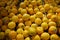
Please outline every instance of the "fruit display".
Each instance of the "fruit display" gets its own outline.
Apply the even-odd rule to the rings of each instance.
[[[60,7],[59,6],[60,0],[0,0],[0,40],[60,40]]]

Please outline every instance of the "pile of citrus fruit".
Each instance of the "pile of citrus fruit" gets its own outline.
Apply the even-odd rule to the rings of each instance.
[[[42,0],[23,0],[25,1],[20,3],[19,0],[1,0],[0,3],[0,7],[1,5],[0,10],[0,40],[60,40],[60,8],[56,6],[51,5],[47,3],[45,4],[43,4]]]

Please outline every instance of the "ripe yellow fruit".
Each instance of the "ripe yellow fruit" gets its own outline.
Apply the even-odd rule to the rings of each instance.
[[[20,11],[24,8],[19,7],[18,12],[22,12]]]
[[[23,23],[19,23],[18,26],[18,28],[24,28],[25,25]]]
[[[23,19],[21,17],[19,20],[18,18],[18,23],[23,23]]]
[[[30,27],[28,31],[29,31],[29,35],[33,36],[34,35],[36,34],[36,29],[32,27]]]
[[[36,18],[35,21],[36,24],[39,25],[42,23],[41,19],[40,18]]]
[[[30,21],[33,22],[35,21],[35,16],[33,15],[30,16]]]
[[[18,28],[17,31],[18,34],[22,34],[23,33],[23,29],[22,28]]]
[[[15,40],[17,39],[13,39],[11,40]]]
[[[43,8],[43,5],[39,5],[38,9],[39,7],[39,9]]]
[[[36,1],[33,0],[32,2],[31,0],[31,4],[34,6],[36,6],[37,5]]]
[[[40,8],[40,10],[43,14],[45,11],[45,10],[42,6],[42,8]]]
[[[40,10],[38,8],[34,8],[34,13],[36,13]]]
[[[47,17],[43,17],[42,21],[45,22],[49,23],[48,22],[48,18]]]
[[[10,29],[6,29],[5,32],[6,35],[8,35],[11,30]]]
[[[22,9],[21,12],[22,15],[28,12],[27,11],[26,9]]]
[[[25,40],[31,40],[30,37],[26,37]]]
[[[36,1],[38,6],[42,4],[42,1],[40,0],[38,0]]]
[[[22,18],[22,14],[18,14],[17,16],[18,18]]]
[[[33,5],[31,4],[28,5],[29,8],[33,8]]]
[[[16,39],[19,40],[24,40],[24,36],[21,34],[17,34]]]
[[[57,22],[57,15],[52,15],[51,18],[52,21]]]
[[[4,31],[7,29],[7,25],[3,25],[1,28],[3,32]]]
[[[29,5],[29,1],[27,0],[24,1],[25,5]]]
[[[45,32],[41,34],[41,39],[44,40],[49,40],[50,37],[49,33]]]
[[[22,17],[24,21],[29,20],[30,19],[30,15],[28,14],[24,14]]]
[[[9,37],[12,39],[16,38],[17,34],[15,31],[10,31],[9,33]]]
[[[31,27],[36,28],[38,27],[38,25],[33,23],[31,26]]]
[[[5,35],[4,32],[0,32],[0,39],[4,39]]]
[[[58,13],[60,13],[60,8],[59,8],[55,11]]]
[[[12,13],[17,14],[18,11],[17,8],[12,8],[11,11]]]
[[[24,2],[21,2],[20,5],[21,8],[26,8],[26,6]]]
[[[51,26],[48,31],[49,31],[50,34],[56,34],[57,32],[57,28],[55,26]]]
[[[56,34],[52,34],[50,38],[50,40],[59,40],[59,36]]]
[[[14,15],[15,16],[12,16],[11,20],[14,22],[18,22],[18,16]]]
[[[38,34],[42,34],[44,31],[42,27],[37,27],[36,30]]]
[[[23,32],[23,36],[26,37],[30,36],[29,35],[29,34],[28,30],[24,30]]]
[[[44,9],[48,11],[50,8],[50,4],[45,4],[44,7]]]
[[[42,18],[43,17],[43,13],[41,12],[37,12],[36,15],[36,17]]]
[[[14,13],[9,13],[9,17],[11,17],[15,15]]]
[[[47,24],[50,26],[56,26],[56,23],[52,21]]]
[[[47,19],[48,17],[50,19],[52,15],[52,13],[48,13],[47,15]]]
[[[38,35],[37,35],[32,39],[35,40],[41,40],[40,36]]]
[[[29,14],[34,14],[33,8],[29,8],[28,10]]]
[[[25,25],[24,30],[28,30],[30,27],[31,26],[26,26]]]
[[[47,30],[48,28],[48,24],[45,22],[44,21],[41,25],[41,28],[42,26],[44,30]]]
[[[27,26],[29,26],[33,23],[30,21],[26,21],[25,24]]]
[[[16,23],[14,22],[9,22],[8,24],[8,28],[12,29],[16,27]]]

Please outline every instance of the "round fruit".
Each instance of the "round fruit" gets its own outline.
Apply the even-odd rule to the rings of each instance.
[[[28,30],[30,27],[31,26],[26,26],[25,25],[24,30]]]
[[[23,36],[26,37],[30,36],[29,35],[29,34],[28,30],[24,30],[23,32]]]
[[[40,8],[40,10],[43,14],[45,11],[45,10],[42,6],[42,8]]]
[[[36,13],[40,10],[38,8],[34,8],[34,13]]]
[[[41,40],[40,36],[38,35],[37,35],[32,39],[35,40]]]
[[[33,22],[35,21],[35,16],[33,15],[30,16],[30,21]]]
[[[17,16],[18,18],[22,18],[22,14],[18,14]]]
[[[12,16],[11,20],[14,22],[18,22],[18,16],[14,15],[15,16]]]
[[[5,38],[3,37],[5,36],[4,32],[0,32],[0,40]]]
[[[55,26],[51,26],[49,29],[49,33],[52,34],[58,33],[57,32],[57,28]]]
[[[41,34],[41,39],[44,40],[49,40],[50,36],[49,33],[44,32],[44,33]]]
[[[19,20],[18,18],[18,23],[23,23],[23,19],[21,17]]]
[[[24,40],[24,36],[21,34],[17,34],[16,39],[19,40]]]
[[[18,34],[22,34],[23,33],[23,29],[22,28],[18,28],[17,31]]]
[[[47,24],[50,26],[56,26],[56,23],[52,21]]]
[[[41,25],[41,28],[42,26],[44,30],[47,30],[48,28],[48,24],[45,22],[44,21]]]
[[[37,12],[36,15],[36,17],[42,18],[43,17],[43,13],[41,12]]]
[[[15,22],[9,22],[8,24],[8,28],[12,29],[16,27],[16,26]]]
[[[36,28],[38,27],[38,25],[33,23],[31,26],[31,27]]]
[[[26,9],[22,9],[21,12],[22,15],[28,12],[27,11]]]
[[[25,25],[23,23],[19,23],[18,26],[18,28],[24,28]]]
[[[52,34],[50,38],[50,40],[59,40],[59,36],[56,34]]]
[[[42,27],[37,27],[36,30],[38,34],[42,34],[44,31]]]
[[[24,2],[21,2],[20,5],[21,8],[25,8],[26,6]]]
[[[27,26],[29,26],[33,23],[30,21],[26,21],[25,24]]]
[[[30,37],[26,37],[25,40],[30,40]]]
[[[29,4],[28,6],[29,8],[33,8],[32,4]]]
[[[34,35],[36,34],[36,29],[32,27],[30,27],[28,31],[29,31],[29,35],[33,36]]]
[[[57,22],[57,15],[52,15],[51,18],[52,21]]]
[[[16,38],[17,34],[15,31],[10,31],[9,34],[9,38],[13,39]]]
[[[22,17],[24,21],[28,20],[30,17],[30,15],[28,14],[24,14]]]
[[[40,25],[42,21],[41,20],[40,18],[36,18],[35,21],[36,24],[39,25]]]

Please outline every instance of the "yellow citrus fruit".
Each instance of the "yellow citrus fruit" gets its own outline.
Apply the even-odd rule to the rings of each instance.
[[[41,34],[41,39],[44,40],[49,40],[50,37],[49,33],[45,32]]]
[[[43,13],[41,12],[37,12],[36,15],[36,17],[42,18],[43,17]]]
[[[56,26],[56,23],[52,21],[47,24],[50,26]]]
[[[21,34],[17,34],[16,39],[19,40],[24,40],[24,36]]]
[[[14,22],[18,22],[18,16],[14,15],[15,16],[12,16],[11,20]]]
[[[15,22],[9,22],[8,24],[8,28],[12,29],[16,27],[16,26]]]
[[[57,32],[57,28],[55,26],[51,26],[48,31],[49,31],[50,34],[56,34]]]
[[[17,31],[18,34],[22,34],[23,33],[23,29],[22,28],[18,28]]]
[[[16,38],[17,34],[15,31],[10,31],[9,33],[9,37],[12,39]]]
[[[56,34],[52,34],[50,38],[50,40],[59,40],[59,36]]]
[[[36,18],[35,21],[36,24],[39,25],[40,25],[42,21],[41,20],[40,18]]]
[[[33,23],[30,21],[26,21],[25,24],[27,26],[29,26]]]
[[[37,27],[36,30],[38,34],[42,34],[44,31],[42,27]]]
[[[48,28],[48,24],[45,22],[44,21],[41,25],[41,28],[42,26],[44,30],[47,30]]]
[[[32,39],[35,40],[41,40],[40,36],[38,35],[37,35]]]
[[[26,37],[25,40],[31,40],[30,37]]]
[[[30,36],[29,35],[29,34],[28,30],[24,30],[23,32],[23,36],[26,37]]]

